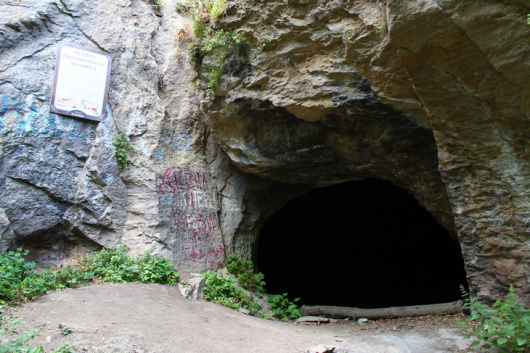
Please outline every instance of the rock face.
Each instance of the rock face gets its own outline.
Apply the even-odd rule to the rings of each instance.
[[[385,179],[409,191],[461,244],[472,292],[492,300],[501,295],[511,283],[526,300],[530,300],[528,253],[530,171],[528,162],[530,46],[521,43],[530,37],[525,15],[530,11],[524,1],[480,3],[439,0],[393,1],[255,1],[231,3],[216,28],[242,33],[249,44],[227,58],[219,85],[210,92],[197,94],[189,83],[193,73],[187,48],[192,32],[191,22],[175,12],[174,1],[164,0],[160,8],[142,0],[89,1],[75,0],[24,0],[16,3],[0,1],[0,237],[0,251],[21,246],[30,248],[35,256],[55,263],[76,247],[93,248],[126,243],[135,253],[149,249],[173,260],[181,272],[222,268],[231,252],[250,258],[255,256],[260,230],[267,218],[292,198],[311,189],[364,178]],[[113,56],[108,113],[100,124],[48,113],[57,47],[63,42],[106,51]],[[118,169],[112,143],[118,131],[124,131],[133,143],[128,169]],[[215,54],[195,57],[195,68],[206,87],[204,75]]]
[[[55,264],[79,247],[91,249],[125,243],[135,252],[151,251],[173,260],[181,272],[200,272],[225,266],[226,256],[237,247],[242,254],[250,254],[252,246],[245,241],[257,237],[259,227],[271,211],[308,187],[285,187],[280,183],[244,174],[233,166],[204,124],[199,111],[199,99],[189,80],[193,73],[188,57],[191,22],[176,13],[174,1],[164,1],[160,8],[142,0],[94,1],[25,0],[16,4],[0,2],[0,41],[2,69],[0,73],[0,225],[0,252],[22,246],[31,250],[30,256],[44,263]],[[57,49],[61,43],[70,43],[111,53],[113,60],[107,116],[99,123],[51,114],[49,108]],[[117,167],[113,142],[118,131],[124,131],[133,143],[128,168],[121,170]]]
[[[0,161],[0,213],[1,251],[21,245],[35,249],[39,256],[55,260],[64,256],[72,246],[97,247],[127,243],[137,252],[153,246],[153,251],[181,262],[192,239],[177,239],[169,233],[173,219],[182,208],[176,195],[169,201],[163,194],[165,185],[173,185],[163,178],[173,170],[187,180],[183,185],[192,192],[210,191],[207,195],[201,195],[196,207],[205,215],[200,227],[207,224],[214,231],[219,232],[216,210],[215,187],[205,163],[204,145],[207,138],[198,116],[197,100],[194,94],[186,91],[189,69],[181,49],[188,33],[188,24],[167,6],[168,16],[143,1],[27,1],[0,4],[1,59],[0,94],[2,101],[0,116],[0,140],[3,146]],[[57,46],[62,43],[69,43],[105,51],[113,55],[108,114],[100,124],[48,113]],[[120,173],[115,160],[113,142],[118,131],[123,131],[132,139],[131,166]],[[216,254],[202,256],[216,266],[218,257],[222,262],[223,243],[219,236],[207,244]],[[159,207],[159,202],[167,203],[169,207]]]
[[[394,1],[310,1],[252,2],[245,6],[232,5],[218,25],[218,29],[242,33],[250,44],[235,53],[224,62],[225,75],[214,90],[204,96],[202,107],[215,138],[241,170],[272,179],[292,183],[299,182],[317,186],[370,177],[389,180],[406,189],[450,231],[458,235],[473,293],[489,299],[495,298],[511,284],[529,301],[528,226],[530,206],[528,195],[530,185],[528,146],[530,105],[528,84],[530,77],[530,46],[523,43],[530,35],[525,19],[530,8],[522,2],[473,4],[456,1],[432,0],[406,2]],[[205,86],[209,63],[215,60],[214,54],[207,52],[200,70]]]

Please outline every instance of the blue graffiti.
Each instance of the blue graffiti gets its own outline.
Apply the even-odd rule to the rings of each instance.
[[[28,128],[34,135],[47,135],[52,137],[61,136],[65,133],[57,128],[58,115],[51,113],[46,105],[42,105],[40,112],[36,106],[29,107],[29,113],[24,117],[22,113],[22,105],[15,99],[7,97],[0,97],[1,102],[0,115],[0,133],[4,129],[8,128],[6,118],[7,112],[16,110],[16,121],[13,121],[9,127],[11,131],[15,129],[19,131],[28,131]],[[63,116],[61,116],[61,123],[73,122],[75,128],[79,123],[83,128],[87,125],[85,121],[79,122],[76,119],[67,119]],[[68,134],[71,138],[80,139],[87,139],[87,134],[76,132]]]
[[[154,156],[156,157],[160,157],[164,156],[164,152],[156,152]]]
[[[193,154],[193,150],[191,146],[192,139],[192,135],[188,134],[178,133],[173,133],[165,132],[162,137],[166,148],[169,150],[174,150],[186,153]]]

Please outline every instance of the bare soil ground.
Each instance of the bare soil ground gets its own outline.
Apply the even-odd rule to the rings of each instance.
[[[428,317],[373,321],[361,326],[355,321],[341,320],[333,324],[309,325],[267,320],[249,316],[209,302],[189,301],[182,297],[177,287],[154,284],[129,283],[125,284],[98,284],[53,293],[9,311],[7,315],[16,315],[25,321],[25,328],[40,328],[41,333],[31,344],[44,346],[49,352],[60,343],[69,342],[79,352],[118,353],[213,353],[238,352],[261,353],[288,353],[307,352],[311,347],[321,344],[336,346],[335,352],[352,353],[413,353],[474,352],[468,348],[471,342],[465,341],[458,331],[457,316]],[[71,329],[71,333],[63,335],[60,328],[65,326]]]

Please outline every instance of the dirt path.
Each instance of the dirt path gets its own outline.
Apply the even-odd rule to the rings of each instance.
[[[266,320],[248,316],[212,303],[188,301],[182,297],[177,288],[154,284],[100,284],[52,293],[34,302],[28,303],[16,310],[15,314],[26,321],[26,327],[40,327],[41,335],[32,342],[43,345],[48,350],[63,342],[70,342],[80,352],[121,353],[220,353],[237,352],[260,353],[288,353],[307,352],[310,348],[319,344],[334,345],[337,353],[421,353],[468,352],[469,341],[464,341],[458,331],[454,317],[390,320],[369,323],[363,326],[351,321],[340,321],[336,324],[302,325]],[[62,334],[59,325],[67,326],[73,331],[66,336]]]

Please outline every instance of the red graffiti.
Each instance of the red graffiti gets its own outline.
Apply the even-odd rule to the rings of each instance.
[[[216,211],[203,211],[205,208],[211,210],[215,205],[206,196],[204,192],[210,190],[205,176],[201,173],[183,172],[167,168],[163,174],[158,188],[161,194],[164,195],[164,203],[168,204],[168,199],[171,200],[170,206],[174,223],[178,233],[186,235],[187,245],[183,251],[183,255],[186,261],[199,262],[213,270],[223,266],[223,257],[224,249],[222,245],[211,245],[212,240],[208,240],[209,235],[220,235],[219,219]],[[174,198],[166,194],[175,194]]]
[[[162,176],[162,182],[158,187],[160,192],[164,194],[169,191],[174,193],[178,190],[183,190],[181,191],[197,189],[198,190],[209,191],[209,187],[204,174],[199,173],[195,173],[185,172],[184,175],[178,171],[174,171],[168,167]],[[169,190],[166,188],[169,187]]]
[[[217,257],[224,252],[224,249],[222,245],[218,245],[217,247],[210,247],[208,250],[208,254],[213,257]]]
[[[206,217],[202,214],[194,212],[190,213],[182,213],[178,210],[172,209],[173,217],[177,230],[186,227],[190,232],[203,230],[214,231],[218,230],[219,228],[217,213],[215,212],[209,212]]]
[[[200,261],[204,259],[204,254],[202,249],[199,249],[199,251],[197,254],[196,250],[195,246],[193,246],[191,251],[191,253],[189,248],[185,248],[184,251],[184,255],[186,260],[196,262],[196,261]],[[189,253],[189,258],[188,256]]]

